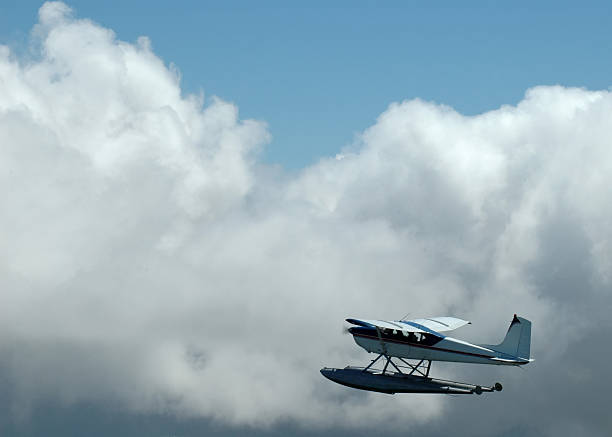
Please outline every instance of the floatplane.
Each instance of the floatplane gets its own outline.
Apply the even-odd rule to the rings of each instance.
[[[514,366],[521,366],[534,361],[530,357],[531,327],[530,321],[515,314],[503,341],[497,345],[475,344],[447,336],[441,333],[454,330],[471,323],[455,317],[435,317],[409,320],[387,321],[349,318],[345,320],[352,325],[348,330],[357,344],[368,352],[379,354],[367,367],[324,368],[320,371],[325,377],[337,383],[353,388],[390,394],[401,393],[481,394],[485,392],[502,391],[502,385],[498,382],[490,386],[485,386],[438,379],[429,377],[432,361],[439,361]],[[382,370],[373,366],[380,361],[385,363]]]

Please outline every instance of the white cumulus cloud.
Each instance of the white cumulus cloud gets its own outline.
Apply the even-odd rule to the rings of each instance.
[[[0,47],[0,369],[11,382],[9,397],[15,415],[44,398],[68,405],[83,402],[117,403],[130,411],[213,418],[224,423],[265,426],[288,420],[311,426],[383,426],[389,429],[420,426],[449,417],[460,407],[449,398],[358,394],[325,381],[317,371],[325,365],[363,364],[369,357],[340,332],[345,316],[396,318],[403,316],[456,315],[475,322],[457,335],[484,342],[499,341],[514,311],[533,320],[533,354],[537,361],[523,374],[508,369],[441,366],[440,372],[456,377],[495,378],[511,384],[498,396],[516,404],[530,389],[534,395],[512,410],[463,403],[462,413],[488,408],[483,429],[510,430],[538,407],[543,414],[528,425],[535,431],[550,429],[553,413],[545,408],[554,378],[564,378],[576,399],[585,399],[595,380],[571,379],[579,364],[569,359],[573,347],[586,341],[594,330],[612,331],[607,315],[612,267],[612,142],[612,94],[553,86],[530,89],[521,103],[467,118],[448,107],[417,100],[394,103],[347,149],[293,175],[271,175],[256,156],[270,136],[265,123],[239,119],[237,107],[224,101],[182,94],[178,74],[154,54],[146,37],[129,44],[94,22],[76,18],[63,2],[43,4],[32,42],[40,50],[35,60],[18,59],[8,47]],[[595,433],[606,427],[602,417],[587,423],[570,412],[562,420]],[[600,353],[595,346],[582,352]]]

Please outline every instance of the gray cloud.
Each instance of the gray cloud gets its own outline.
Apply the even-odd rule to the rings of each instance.
[[[612,227],[610,122],[612,94],[556,86],[532,88],[518,105],[467,118],[447,107],[416,100],[392,104],[351,147],[294,175],[277,174],[257,161],[257,152],[270,137],[264,123],[239,119],[236,107],[219,99],[181,95],[178,74],[156,57],[145,37],[132,44],[118,41],[111,31],[87,20],[75,19],[63,3],[45,3],[33,35],[40,52],[36,61],[17,60],[7,47],[0,47],[0,172],[2,196],[0,268],[0,364],[10,421],[26,421],[42,401],[63,406],[116,405],[129,414],[160,415],[261,429],[288,422],[313,430],[381,428],[391,432],[409,429],[427,435],[461,426],[467,436],[520,432],[549,436],[570,428],[574,434],[604,435],[610,428],[601,397],[609,388],[602,364],[609,354],[601,349],[609,333]],[[398,318],[410,311],[414,316],[454,314],[474,321],[457,334],[476,341],[493,342],[501,337],[514,311],[534,320],[533,363],[525,370],[439,365],[433,369],[440,374],[487,383],[500,379],[507,387],[502,393],[475,399],[361,394],[328,383],[317,373],[320,366],[364,363],[368,357],[340,332],[346,316]]]

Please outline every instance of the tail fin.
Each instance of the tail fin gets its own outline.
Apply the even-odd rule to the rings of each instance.
[[[492,346],[491,348],[500,352],[506,353],[520,358],[529,359],[530,355],[531,329],[531,322],[523,318],[519,317],[515,314],[505,337],[503,341],[498,345]]]

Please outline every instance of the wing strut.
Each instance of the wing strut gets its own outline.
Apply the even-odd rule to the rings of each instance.
[[[369,368],[377,362],[384,354],[381,353],[378,357],[373,360],[372,361],[367,367],[362,370],[365,372],[367,372]]]
[[[385,354],[381,353],[374,359],[371,362],[368,366],[362,369],[362,372],[366,372],[383,356],[387,359],[383,368],[382,372],[383,376],[387,371],[389,364],[391,364],[400,374],[413,375],[417,373],[424,377],[428,377],[430,372],[431,364],[431,360],[427,360],[427,365],[424,364],[424,359],[419,361],[416,365],[411,364],[402,358],[400,357],[393,357],[398,359],[408,366],[412,370],[408,373],[404,373],[392,360],[392,357]]]
[[[403,374],[403,373],[398,367],[391,359],[391,357],[387,357],[388,361],[389,364],[390,362],[392,366],[401,374]]]
[[[381,330],[377,325],[376,327],[376,331],[380,342],[381,348],[382,351],[385,356],[387,355],[387,350],[386,345],[382,338]]]
[[[391,363],[391,358],[387,356],[387,360],[384,366],[382,373],[384,375],[386,372],[387,367],[389,363],[390,361]]]
[[[416,365],[413,365],[406,361],[402,358],[400,357],[396,357],[409,367],[411,368],[409,375],[413,375],[416,372],[420,374],[424,377],[428,377],[430,371],[431,365],[431,360],[427,360],[428,364],[426,366],[423,364],[425,360],[423,359],[419,361]],[[421,370],[421,368],[425,368],[426,367],[426,371]]]

